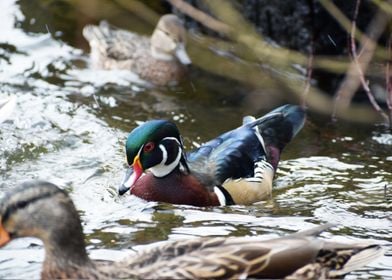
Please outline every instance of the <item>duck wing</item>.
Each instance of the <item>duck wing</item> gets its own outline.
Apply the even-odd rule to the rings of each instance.
[[[187,159],[190,170],[202,181],[208,181],[207,185],[211,185],[222,184],[226,179],[231,178],[235,179],[240,178],[252,177],[254,174],[254,163],[264,159],[266,155],[263,147],[257,136],[255,130],[251,127],[247,126],[243,126],[234,130],[228,132],[206,143],[197,149],[187,155]]]
[[[100,55],[117,60],[131,60],[138,55],[138,50],[149,50],[150,44],[148,37],[143,36],[111,26],[107,21],[102,21],[99,26],[89,25],[85,26],[83,30],[83,35],[89,43],[93,52],[97,51]]]
[[[280,158],[280,154],[285,146],[298,132],[302,128],[305,118],[305,112],[299,106],[291,105],[286,105],[276,109],[264,116],[258,119],[250,117],[244,118],[244,123],[241,127],[225,133],[201,146],[187,155],[188,165],[192,172],[202,181],[209,185],[208,183],[221,184],[227,179],[250,178],[255,176],[259,169],[271,168],[276,169]]]
[[[319,277],[333,277],[341,275],[337,272],[346,273],[366,264],[380,255],[381,247],[377,245],[361,244],[350,245],[325,241],[315,236],[333,225],[325,224],[314,228],[275,239],[263,240],[259,237],[203,238],[171,242],[138,252],[137,256],[112,265],[112,269],[120,276],[132,275],[144,279],[243,279],[251,277],[272,279],[271,278],[295,277],[292,279],[310,279],[309,275],[313,275],[312,279],[319,279]]]

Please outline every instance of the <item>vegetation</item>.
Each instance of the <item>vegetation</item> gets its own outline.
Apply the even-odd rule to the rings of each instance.
[[[351,20],[330,0],[319,0],[320,3],[350,35],[350,56],[332,55],[317,55],[313,53],[313,47],[314,41],[310,37],[309,48],[309,53],[304,53],[272,44],[258,32],[250,22],[246,20],[235,6],[236,1],[215,0],[211,1],[206,0],[202,1],[209,11],[210,15],[181,0],[167,0],[170,4],[182,13],[192,18],[208,28],[214,31],[217,36],[210,36],[200,33],[190,32],[188,48],[193,60],[194,64],[202,69],[218,75],[245,83],[255,88],[270,92],[271,99],[283,94],[286,100],[295,100],[315,111],[331,115],[335,120],[339,118],[361,122],[382,122],[392,127],[392,79],[390,71],[391,49],[391,36],[386,39],[388,43],[384,46],[378,43],[381,36],[389,30],[390,19],[392,14],[392,5],[390,1],[372,1],[377,10],[373,18],[369,23],[365,31],[359,29],[356,24],[358,11],[362,0],[353,0],[356,6],[354,15]],[[154,11],[159,9],[156,2],[114,0],[116,1],[101,1],[113,11],[115,7],[129,11],[154,26],[160,15]],[[317,86],[317,81],[313,79],[313,73],[320,70],[344,76],[336,92],[325,92]],[[385,77],[385,88],[382,92],[384,106],[380,106],[367,80],[369,73]],[[94,19],[96,10],[83,2],[72,0],[76,8]],[[365,91],[369,102],[353,103],[352,99],[359,89]],[[302,74],[298,69],[302,69]]]

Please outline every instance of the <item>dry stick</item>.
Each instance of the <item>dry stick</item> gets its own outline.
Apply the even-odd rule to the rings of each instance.
[[[351,48],[353,59],[357,68],[358,73],[361,84],[367,95],[370,102],[376,111],[379,112],[382,117],[388,122],[389,122],[389,118],[388,117],[378,104],[374,97],[374,96],[369,87],[368,83],[365,79],[364,73],[362,68],[359,62],[358,57],[354,35],[356,30],[356,23],[360,4],[360,0],[357,0],[356,3],[355,9],[350,36]]]
[[[217,20],[200,10],[185,2],[181,0],[166,0],[179,10],[185,14],[186,14],[212,30],[222,33],[226,34],[230,31],[230,27],[227,25],[218,20]]]

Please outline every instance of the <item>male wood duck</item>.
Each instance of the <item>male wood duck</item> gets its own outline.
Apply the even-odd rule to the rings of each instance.
[[[226,279],[265,278],[316,279],[340,276],[367,264],[382,253],[382,249],[379,245],[363,244],[340,244],[319,239],[315,236],[332,225],[327,224],[279,238],[268,240],[262,240],[258,237],[201,238],[162,243],[152,248],[140,251],[135,255],[126,258],[118,262],[91,260],[86,252],[83,231],[77,211],[67,193],[51,183],[40,181],[27,182],[8,192],[0,202],[0,247],[4,246],[13,239],[24,237],[33,237],[41,239],[45,248],[45,257],[41,274],[42,279]]]
[[[180,19],[176,16],[172,14],[168,14],[161,17],[151,37],[151,38],[115,28],[104,21],[98,26],[87,25],[83,30],[83,34],[90,45],[92,62],[95,67],[101,69],[122,69],[129,70],[138,75],[143,79],[159,86],[162,86],[175,84],[182,79],[186,71],[186,65],[192,63],[185,50],[186,36],[186,32]]]
[[[198,206],[213,206],[239,204],[250,204],[265,199],[270,196],[272,189],[272,181],[283,149],[303,126],[305,119],[305,113],[303,109],[294,105],[283,105],[257,120],[249,116],[245,118],[243,125],[236,129],[225,133],[201,146],[192,152],[185,154],[180,134],[175,124],[165,120],[156,120],[148,121],[133,130],[129,135],[126,142],[126,152],[127,162],[130,167],[119,189],[119,195],[123,194],[130,189],[132,194],[149,201],[157,201]]]

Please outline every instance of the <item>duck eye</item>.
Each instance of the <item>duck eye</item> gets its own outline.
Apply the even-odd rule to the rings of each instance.
[[[146,152],[150,152],[154,149],[154,145],[155,146],[153,142],[149,142],[145,144],[143,148],[143,151]]]

